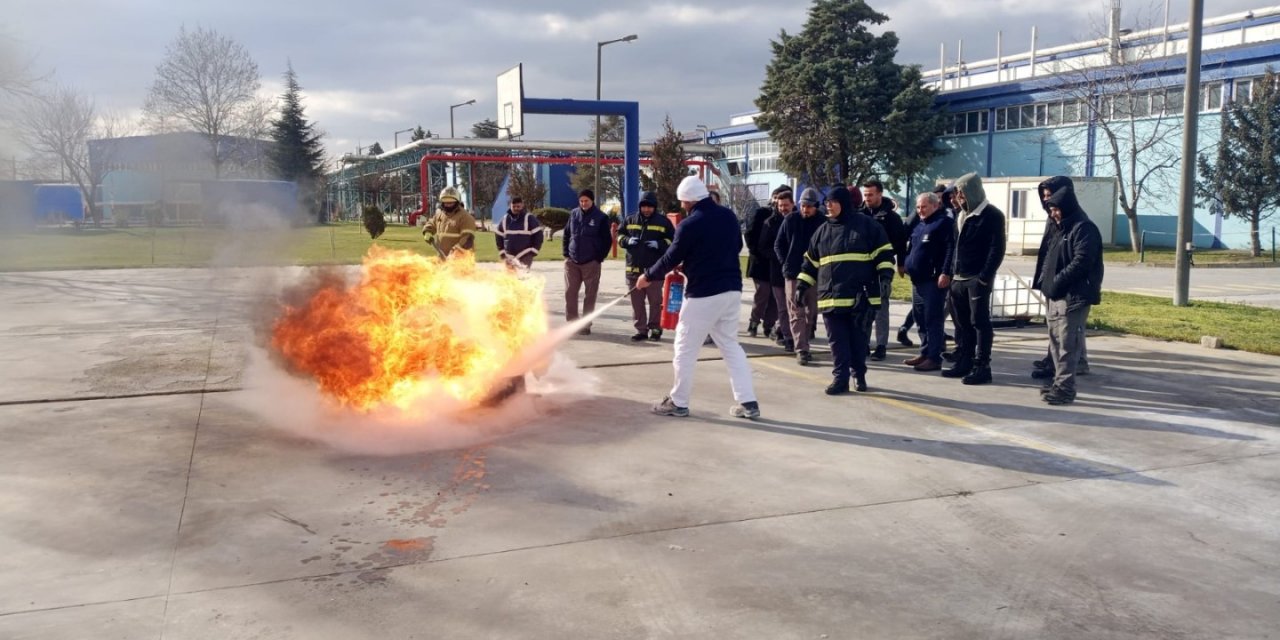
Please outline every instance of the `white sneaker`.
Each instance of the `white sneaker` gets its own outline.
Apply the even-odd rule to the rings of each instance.
[[[661,402],[653,406],[651,410],[654,414],[658,415],[676,417],[686,417],[690,416],[688,408],[684,407],[679,407],[675,405],[669,396],[664,398]]]
[[[751,419],[758,418],[761,414],[758,403],[756,400],[731,407],[729,414],[733,417]]]

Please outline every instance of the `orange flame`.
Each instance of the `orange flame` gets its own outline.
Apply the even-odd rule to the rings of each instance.
[[[463,251],[446,260],[373,246],[364,259],[360,281],[353,286],[334,274],[321,280],[312,294],[297,304],[286,304],[273,326],[271,344],[293,372],[314,378],[323,393],[340,405],[364,412],[391,405],[404,411],[423,399],[453,399],[468,406],[483,400],[513,357],[548,331],[540,279],[523,279],[504,269],[479,269],[471,253]]]

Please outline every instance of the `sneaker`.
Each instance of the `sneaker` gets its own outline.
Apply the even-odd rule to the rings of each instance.
[[[648,339],[650,341],[654,341],[656,342],[661,340],[663,333],[662,329],[653,329],[649,332]]]
[[[1034,379],[1052,379],[1055,377],[1056,373],[1055,369],[1051,367],[1047,368],[1036,368],[1032,371],[1031,376]]]
[[[751,401],[732,407],[729,412],[732,417],[751,419],[757,418],[761,415],[757,401]]]
[[[1051,388],[1046,393],[1042,394],[1042,398],[1047,404],[1055,406],[1065,405],[1074,402],[1076,395],[1073,390],[1066,390],[1056,386]]]
[[[758,336],[759,322],[750,322],[747,331],[747,335],[752,338],[757,338]]]
[[[915,346],[914,342],[910,339],[908,329],[904,328],[900,328],[897,333],[897,340],[902,346],[911,347]]]
[[[962,383],[966,385],[979,385],[992,383],[993,379],[991,371],[988,366],[978,366],[973,368],[969,375],[964,376]]]
[[[825,392],[826,395],[840,395],[849,392],[850,388],[847,380],[840,381],[836,380],[826,387]]]
[[[644,332],[640,332],[631,336],[630,340],[634,342],[638,342],[643,341],[648,337]]]
[[[866,392],[868,388],[864,374],[859,374],[855,376],[855,390],[859,392]]]
[[[939,361],[928,359],[926,358],[919,363],[913,366],[913,370],[921,372],[930,372],[939,370],[943,367]]]
[[[903,364],[909,366],[915,366],[920,364],[926,360],[926,359],[923,355],[919,355],[912,358],[907,359],[903,361]]]
[[[870,359],[876,361],[882,361],[886,359],[887,349],[885,345],[878,345],[874,350],[870,356]]]
[[[797,354],[797,360],[799,364],[803,366],[807,366],[812,363],[812,359],[811,355],[809,351],[799,351]]]
[[[656,415],[676,417],[687,417],[690,415],[687,407],[679,407],[675,405],[669,396],[664,398],[661,402],[653,406],[651,410]]]

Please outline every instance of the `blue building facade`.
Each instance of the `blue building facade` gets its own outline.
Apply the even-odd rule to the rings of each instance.
[[[1153,170],[1139,199],[1137,217],[1149,246],[1172,246],[1175,239],[1187,37],[1186,24],[1136,33],[1123,32],[1114,27],[1109,38],[967,63],[961,60],[924,73],[924,81],[939,90],[937,105],[948,114],[947,132],[937,143],[946,150],[923,174],[909,177],[906,198],[932,184],[973,171],[987,177],[1029,177],[1064,175],[1097,178],[1116,177],[1107,128],[1115,130],[1122,153],[1136,141],[1139,173]],[[1195,89],[1200,107],[1198,147],[1204,154],[1217,144],[1224,108],[1235,101],[1250,101],[1254,87],[1268,68],[1280,69],[1280,6],[1205,21],[1200,85]],[[725,127],[710,132],[731,162],[737,161],[746,184],[775,184],[795,181],[776,169],[776,145],[753,125],[753,114],[739,114]],[[1195,214],[1195,242],[1198,247],[1248,248],[1250,237],[1247,220],[1224,218],[1216,208],[1201,203]],[[1114,225],[1116,244],[1129,244],[1127,217]],[[1262,222],[1261,237],[1267,247],[1277,220]],[[1116,216],[1125,216],[1117,205]]]

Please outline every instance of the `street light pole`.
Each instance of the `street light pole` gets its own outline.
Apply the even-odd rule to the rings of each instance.
[[[450,127],[451,139],[455,137],[454,118],[454,110],[459,107],[471,105],[475,103],[475,98],[461,103],[455,104],[450,106]],[[456,163],[451,163],[452,173],[452,183],[456,184],[457,180],[456,169]]]
[[[594,185],[593,190],[597,198],[600,198],[601,144],[601,117],[597,114],[596,119],[595,134]],[[597,43],[597,73],[596,100],[600,102],[602,95],[601,87],[602,83],[602,50],[604,46],[619,42],[630,42],[639,38],[635,33],[615,40],[602,41]],[[626,215],[625,211],[621,213]]]
[[[398,148],[398,135],[401,133],[412,132],[414,128],[408,128],[408,129],[396,131],[393,135],[395,140],[393,148]]]
[[[1190,265],[1193,236],[1195,163],[1197,149],[1198,116],[1204,93],[1200,86],[1201,43],[1203,14],[1203,0],[1191,0],[1186,67],[1186,87],[1184,91],[1183,136],[1180,195],[1176,241],[1174,306],[1185,306],[1189,304]]]

